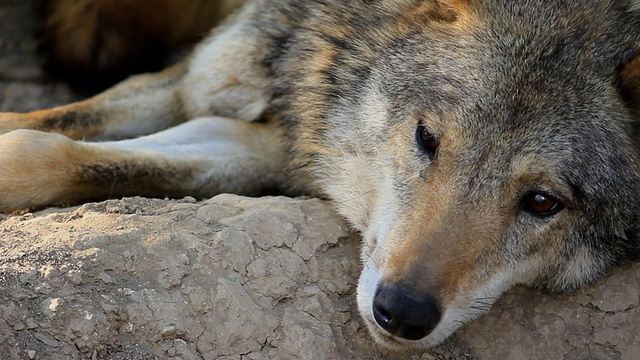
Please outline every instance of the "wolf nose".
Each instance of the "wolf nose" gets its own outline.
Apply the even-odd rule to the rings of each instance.
[[[428,335],[436,326],[440,320],[441,314],[436,305],[435,299],[429,295],[411,291],[402,285],[396,284],[388,284],[379,286],[373,302],[373,311],[376,322],[384,329],[391,334],[407,340],[418,340]]]

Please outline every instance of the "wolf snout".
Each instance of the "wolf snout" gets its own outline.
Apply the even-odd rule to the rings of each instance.
[[[379,286],[374,298],[373,305],[373,312],[376,322],[386,331],[392,335],[408,340],[419,340],[430,334],[440,321],[441,313],[434,298],[428,294],[412,290],[405,286],[400,284],[384,284]]]

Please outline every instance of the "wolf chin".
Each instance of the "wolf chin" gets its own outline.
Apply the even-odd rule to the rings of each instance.
[[[207,37],[186,60],[160,73],[136,76],[89,100],[26,114],[2,113],[0,121],[0,210],[5,211],[131,195],[205,198],[224,192],[253,195],[276,191],[286,194],[308,194],[326,197],[362,236],[363,271],[357,289],[358,309],[375,341],[391,348],[436,346],[459,327],[487,311],[502,293],[517,284],[564,292],[589,284],[617,264],[637,258],[639,252],[640,180],[638,134],[640,107],[640,6],[637,1],[589,0],[351,0],[251,0]]]

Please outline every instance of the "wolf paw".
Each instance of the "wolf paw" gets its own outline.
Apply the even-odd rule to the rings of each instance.
[[[5,212],[46,205],[60,200],[70,185],[72,174],[73,158],[77,144],[73,141],[61,135],[31,130],[16,130],[0,135],[0,212]]]

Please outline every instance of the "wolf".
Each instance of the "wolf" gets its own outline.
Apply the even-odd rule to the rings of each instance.
[[[23,114],[2,113],[0,124],[0,210],[5,211],[124,196],[181,197],[187,195],[203,198],[226,192],[248,195],[269,193],[306,194],[327,198],[362,237],[362,271],[357,288],[357,306],[375,342],[391,348],[430,347],[442,342],[464,324],[487,311],[502,293],[519,284],[555,291],[569,291],[592,283],[614,265],[636,259],[640,253],[640,150],[638,140],[640,102],[640,3],[636,0],[351,0],[251,0],[208,36],[186,60],[160,73],[136,76],[93,98],[61,107]]]

